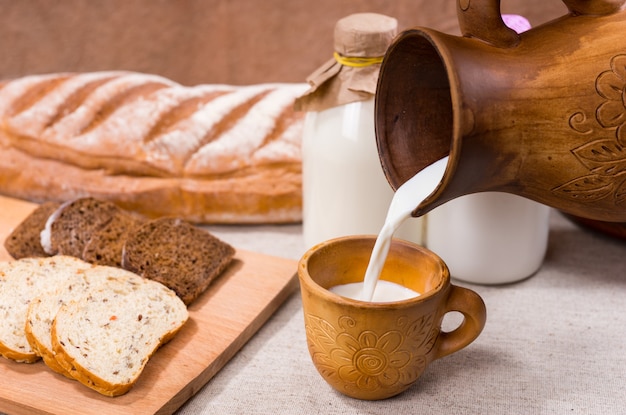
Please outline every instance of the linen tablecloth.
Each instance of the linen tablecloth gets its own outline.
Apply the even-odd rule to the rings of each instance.
[[[432,363],[415,385],[401,395],[384,401],[360,401],[340,395],[323,381],[312,364],[307,351],[299,291],[294,293],[269,321],[215,377],[176,413],[183,415],[221,413],[229,414],[451,414],[626,414],[626,243],[579,228],[554,210],[551,214],[549,245],[545,261],[539,272],[524,281],[505,286],[484,286],[453,282],[474,289],[485,301],[488,312],[487,324],[479,338],[463,350]],[[300,225],[247,227],[213,226],[208,229],[239,248],[295,259],[299,258],[305,250]],[[443,322],[452,327],[457,323],[454,315]]]

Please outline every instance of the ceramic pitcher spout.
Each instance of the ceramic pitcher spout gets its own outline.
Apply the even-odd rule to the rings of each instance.
[[[478,17],[460,19],[465,36],[454,36],[425,28],[414,28],[401,33],[387,51],[380,73],[376,98],[376,135],[380,159],[389,183],[395,189],[424,168],[445,156],[449,156],[446,172],[438,188],[415,208],[413,215],[420,216],[450,200],[466,194],[488,191],[499,191],[520,195],[577,216],[601,221],[626,222],[626,36],[626,12],[613,1],[603,10],[598,2],[569,1],[571,14],[518,35],[504,30],[498,39],[485,39],[471,34]],[[487,10],[499,16],[499,0],[483,0]],[[593,6],[604,14],[583,14]]]

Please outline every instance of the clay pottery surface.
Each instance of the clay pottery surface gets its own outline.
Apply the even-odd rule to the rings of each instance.
[[[369,400],[389,398],[404,391],[417,380],[430,362],[462,349],[476,339],[485,325],[486,313],[484,302],[475,292],[451,284],[447,266],[438,256],[422,247],[405,241],[394,240],[381,275],[381,279],[397,283],[418,292],[420,296],[401,301],[376,303],[360,301],[340,296],[328,290],[332,286],[362,281],[376,239],[371,236],[349,236],[331,240],[317,245],[305,253],[298,266],[308,347],[314,365],[325,380],[338,391],[354,398]],[[451,332],[440,331],[445,313],[457,311],[464,315],[464,322]]]
[[[394,190],[429,164],[449,155],[447,169],[439,187],[414,210],[414,216],[420,216],[457,196],[486,191],[501,191],[523,196],[579,217],[610,222],[626,222],[626,59],[626,11],[621,9],[623,1],[566,1],[570,14],[519,34],[503,25],[497,0],[458,0],[458,14],[463,36],[454,36],[419,27],[402,32],[387,51],[380,73],[376,101],[376,126],[379,157],[388,180]]]

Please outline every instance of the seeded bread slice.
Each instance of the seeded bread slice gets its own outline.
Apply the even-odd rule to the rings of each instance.
[[[49,256],[43,249],[41,245],[40,233],[44,228],[48,217],[62,204],[55,202],[45,202],[38,207],[14,229],[4,242],[5,249],[12,257],[16,259],[28,257],[44,257]]]
[[[69,277],[61,287],[55,291],[42,294],[32,300],[28,308],[25,330],[25,334],[28,341],[35,353],[42,357],[46,365],[52,370],[68,377],[73,378],[55,359],[51,337],[52,324],[57,313],[62,305],[85,296],[90,292],[101,286],[117,286],[122,288],[130,281],[138,281],[142,278],[128,271],[112,267],[91,265]]]
[[[121,268],[122,264],[122,251],[128,232],[143,222],[140,218],[122,211],[112,216],[110,221],[98,229],[94,231],[89,239],[86,243],[81,258],[86,261],[94,264],[119,267]]]
[[[25,334],[25,326],[29,304],[35,298],[44,293],[54,292],[76,274],[83,271],[91,265],[72,257],[58,256],[43,258],[24,258],[17,260],[5,262],[0,262],[0,355],[16,361],[30,363],[39,360],[39,356],[32,348]]]
[[[186,305],[191,304],[230,263],[234,255],[235,251],[233,247],[207,232],[183,220],[174,218],[162,218],[149,221],[131,231],[128,235],[123,249],[122,264],[124,268],[151,280],[158,281],[176,292]]]
[[[176,294],[161,284],[147,279],[129,281],[125,288],[104,286],[90,292],[87,296],[65,304],[60,308],[52,325],[51,334],[53,348],[57,362],[78,381],[104,395],[113,396],[124,394],[136,383],[148,360],[159,347],[173,337],[189,318],[186,307]]]
[[[109,222],[115,216],[124,211],[111,202],[89,197],[72,200],[64,203],[54,212],[49,216],[44,229],[41,233],[41,244],[45,252],[51,255],[61,254],[81,258],[86,244],[94,233]]]

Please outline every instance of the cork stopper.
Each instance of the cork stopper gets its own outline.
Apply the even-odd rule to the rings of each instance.
[[[377,81],[383,56],[397,33],[397,20],[391,17],[374,13],[356,13],[343,18],[336,23],[334,33],[334,57],[328,61],[309,76],[306,81],[312,86],[305,94],[296,100],[294,107],[297,111],[319,111],[348,103],[373,99],[376,89]]]

